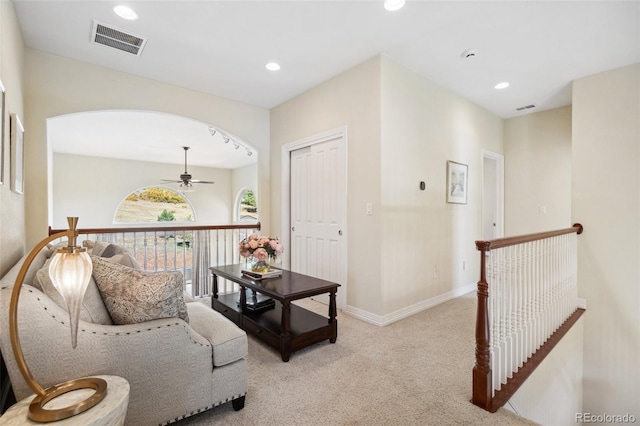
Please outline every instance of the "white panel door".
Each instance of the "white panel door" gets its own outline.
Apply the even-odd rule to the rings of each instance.
[[[343,138],[339,137],[290,152],[291,240],[291,270],[300,273],[338,283],[342,281],[344,238],[341,221],[344,216],[344,196],[345,192]],[[338,307],[342,307],[340,302],[345,300],[339,288],[338,293]],[[315,299],[328,303],[328,298],[320,297]]]
[[[504,208],[504,157],[500,154],[495,153],[483,150],[483,165],[482,218],[482,227],[483,239],[488,240],[504,237],[504,220],[503,216]]]

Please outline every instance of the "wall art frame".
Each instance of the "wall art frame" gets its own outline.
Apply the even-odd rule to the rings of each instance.
[[[22,195],[24,192],[24,128],[17,113],[12,113],[10,126],[11,140],[11,190]]]
[[[447,202],[455,204],[467,204],[468,190],[468,165],[453,161],[447,161],[447,179],[446,183],[447,197]]]
[[[4,175],[5,155],[4,157],[5,149],[5,88],[0,80],[0,185],[4,185]]]

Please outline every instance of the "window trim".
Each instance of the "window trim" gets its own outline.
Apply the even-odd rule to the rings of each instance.
[[[245,218],[244,219],[240,218],[240,203],[244,196],[245,192],[250,191],[254,194],[254,198],[256,192],[251,188],[245,186],[245,187],[240,188],[236,195],[234,205],[234,223],[259,223],[259,208],[257,207],[257,212],[258,217],[249,219]],[[258,204],[257,197],[256,198],[256,204]]]

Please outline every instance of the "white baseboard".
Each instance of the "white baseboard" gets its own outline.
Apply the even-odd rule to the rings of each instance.
[[[348,305],[343,312],[351,316],[371,324],[383,327],[427,309],[431,308],[452,299],[463,295],[475,290],[477,285],[476,282],[420,302],[383,316],[377,315],[353,306]]]
[[[587,302],[585,298],[578,298],[577,301],[577,307],[582,309],[586,309],[587,307]]]

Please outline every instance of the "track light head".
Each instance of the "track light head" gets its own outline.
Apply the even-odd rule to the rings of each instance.
[[[228,135],[211,126],[208,127],[211,137],[218,133],[220,134],[225,144],[232,142],[236,151],[241,147],[246,150],[247,156],[253,156],[253,151],[243,143],[230,138]]]

